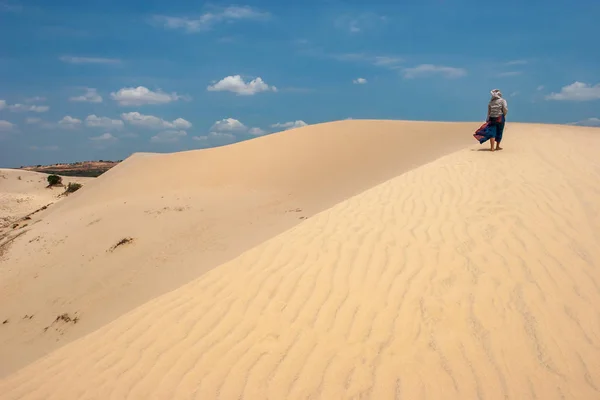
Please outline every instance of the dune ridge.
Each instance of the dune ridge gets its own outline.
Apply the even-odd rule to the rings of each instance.
[[[0,391],[6,399],[257,399],[356,398],[389,399],[596,399],[600,394],[600,251],[599,243],[600,166],[595,153],[600,141],[597,130],[527,124],[512,130],[504,151],[495,154],[478,150],[477,146],[453,153],[410,171],[341,202],[179,288],[154,299],[100,329],[60,349],[0,381]]]
[[[0,327],[0,378],[57,348],[100,327],[128,311],[159,295],[178,287],[338,202],[423,163],[473,143],[470,134],[477,124],[354,120],[319,124],[282,132],[223,147],[168,154],[138,153],[96,178],[80,190],[38,214],[23,228],[0,264],[0,322],[9,318],[9,323]],[[77,319],[76,324],[54,319],[64,314]],[[111,251],[116,244],[128,238],[132,241]]]

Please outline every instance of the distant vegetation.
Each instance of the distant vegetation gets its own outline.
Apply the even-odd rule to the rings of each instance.
[[[79,170],[54,170],[48,169],[42,172],[48,173],[59,173],[64,176],[81,177],[98,177],[108,170],[106,169],[101,169]],[[35,171],[37,172],[41,172],[43,171]]]
[[[62,163],[43,166],[44,165],[28,166],[21,166],[20,169],[50,174],[53,174],[65,176],[90,177],[98,177],[122,161],[122,160],[115,161],[101,160],[95,161],[88,161],[69,163]]]

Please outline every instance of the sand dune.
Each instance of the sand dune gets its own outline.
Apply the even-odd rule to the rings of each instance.
[[[62,199],[59,195],[64,192],[64,187],[47,187],[48,183],[47,180],[48,174],[12,169],[6,169],[0,168],[0,226],[5,226],[18,219],[44,206]],[[77,177],[67,177],[63,176],[63,184],[68,186],[68,183],[73,182],[84,184],[91,182],[93,178]]]
[[[347,399],[596,399],[600,397],[600,220],[600,163],[595,150],[600,147],[598,130],[582,128],[511,124],[503,152],[489,153],[476,146],[440,158],[347,199],[173,291],[156,298],[98,330],[62,348],[0,381],[2,399]]]
[[[199,277],[203,273],[347,198],[412,168],[473,143],[471,133],[478,124],[381,121],[345,121],[323,124],[287,131],[226,147],[172,154],[137,154],[107,172],[65,200],[53,205],[23,230],[24,234],[15,241],[5,259],[0,261],[0,322],[8,318],[9,323],[0,326],[0,376],[5,375],[58,347],[94,330],[155,297]],[[134,240],[111,251],[112,247],[126,237]],[[58,317],[64,314],[77,321],[68,323]]]
[[[92,182],[94,178],[68,177],[62,176],[64,186],[56,186],[48,187],[47,174],[13,169],[0,169],[0,262],[6,258],[6,254],[14,241],[28,231],[24,228],[30,227],[42,217],[49,206],[65,199],[65,187],[70,183],[78,183],[87,185]]]

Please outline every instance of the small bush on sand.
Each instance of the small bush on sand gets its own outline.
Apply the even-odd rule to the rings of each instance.
[[[49,186],[53,186],[62,184],[62,179],[60,176],[56,175],[49,175],[47,179],[49,184]]]
[[[109,249],[110,252],[114,251],[114,250],[120,246],[133,242],[133,238],[129,237],[127,237],[122,239]]]
[[[67,187],[65,191],[65,195],[66,194],[72,193],[78,190],[82,187],[82,185],[78,183],[70,182]]]

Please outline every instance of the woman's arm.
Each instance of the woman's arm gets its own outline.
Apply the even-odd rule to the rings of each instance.
[[[502,108],[504,116],[506,117],[506,116],[508,112],[507,102],[505,99],[502,103]]]

